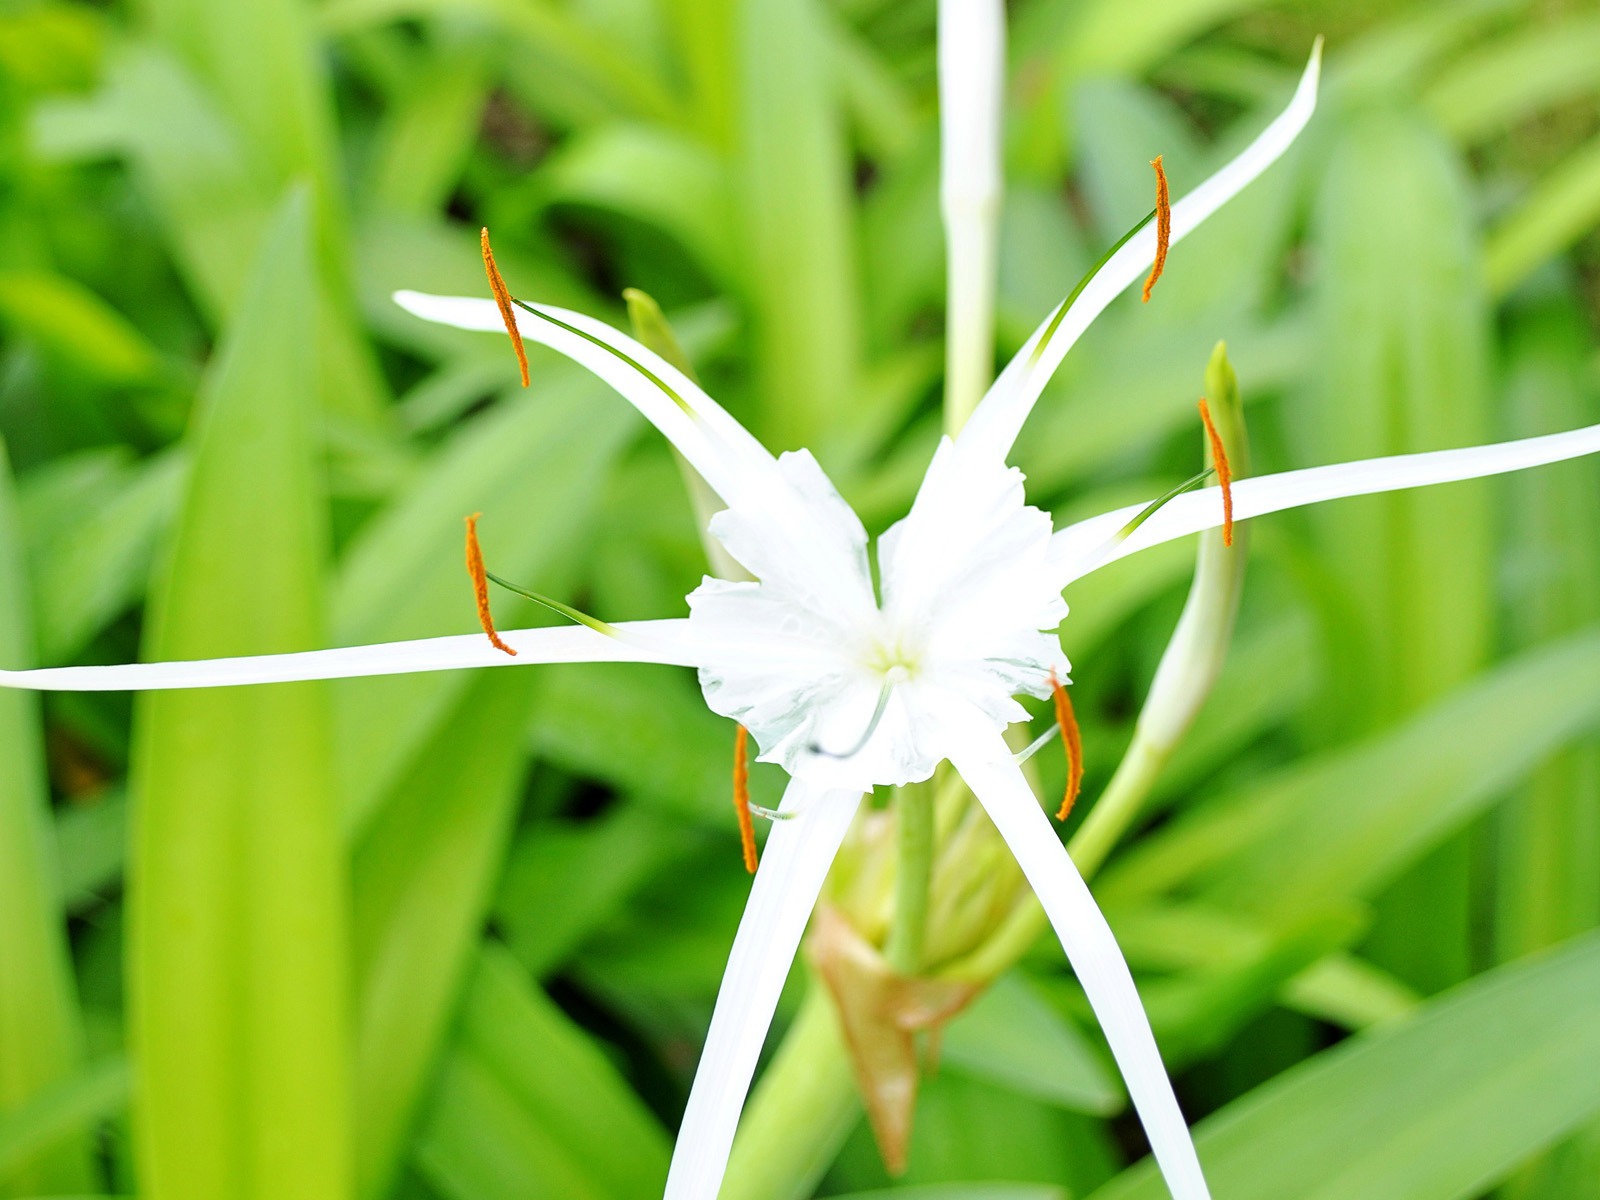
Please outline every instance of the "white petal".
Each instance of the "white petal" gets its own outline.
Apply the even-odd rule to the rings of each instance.
[[[607,636],[585,626],[572,625],[502,632],[501,637],[518,652],[514,658],[494,648],[481,633],[318,651],[179,662],[50,668],[0,672],[0,686],[42,691],[139,691],[216,687],[426,672],[469,668],[581,662],[643,662],[698,666],[697,641],[686,619],[616,624],[620,637]]]
[[[1334,499],[1458,481],[1522,470],[1600,452],[1600,424],[1572,431],[1503,443],[1358,461],[1246,479],[1232,485],[1236,521]],[[1157,544],[1222,525],[1221,489],[1213,487],[1175,497],[1144,522],[1126,540],[1116,541],[1116,534],[1146,507],[1135,505],[1070,525],[1054,534],[1052,556],[1061,586],[1119,558]]]
[[[1074,301],[1035,362],[1034,354],[1056,314],[1050,314],[1006,367],[962,433],[961,440],[996,457],[1005,458],[1041,392],[1072,345],[1103,310],[1132,283],[1143,277],[1154,261],[1157,234],[1152,222],[1122,245],[1095,274]],[[1283,154],[1307,124],[1315,108],[1321,53],[1319,40],[1289,106],[1241,154],[1172,206],[1170,243],[1174,245],[1248,185]]]
[[[734,941],[672,1159],[663,1200],[715,1200],[723,1178],[739,1118],[777,1002],[817,896],[861,799],[856,792],[823,792],[794,781],[785,796],[782,809],[795,813],[793,819],[775,822]]]
[[[974,407],[992,378],[994,308],[1002,182],[1001,156],[1005,42],[1005,12],[1002,0],[940,0],[938,11],[938,63],[941,145],[940,197],[946,238],[947,290],[946,335],[947,401],[958,424]]]
[[[515,309],[522,337],[559,351],[607,382],[673,443],[722,498],[731,504],[742,488],[775,468],[773,457],[739,423],[684,374],[636,340],[584,314],[552,306],[530,305],[543,319],[523,309]],[[475,331],[504,331],[504,324],[497,304],[491,299],[439,296],[402,290],[393,295],[399,306],[423,319]]]
[[[1207,1200],[1209,1194],[1188,1129],[1175,1097],[1130,972],[1107,923],[1001,737],[975,719],[947,729],[950,760],[985,809],[1017,859],[1048,916],[1100,1022],[1174,1200]]]

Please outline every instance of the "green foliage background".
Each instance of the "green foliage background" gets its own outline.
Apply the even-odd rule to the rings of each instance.
[[[676,615],[705,563],[669,453],[607,389],[541,351],[525,394],[504,341],[421,325],[389,304],[392,288],[482,293],[475,234],[486,223],[515,290],[623,322],[623,286],[658,297],[713,391],[775,447],[810,445],[875,529],[902,513],[937,436],[942,292],[931,0],[151,0],[0,0],[0,665],[264,652],[473,630],[459,520],[479,509],[494,569],[613,619]],[[0,1196],[473,1200],[655,1196],[745,889],[726,793],[732,735],[678,670],[605,666],[515,670],[154,697],[0,694]],[[1589,1200],[1600,1184],[1600,473],[1585,461],[1498,481],[1354,502],[1259,522],[1238,638],[1215,696],[1162,782],[1151,824],[1112,859],[1096,887],[1133,963],[1221,1198]],[[1033,499],[1066,515],[1160,492],[1195,469],[1194,399],[1212,342],[1229,340],[1262,470],[1552,431],[1596,421],[1600,310],[1600,9],[1590,3],[1016,0],[999,335],[1007,353],[1110,240],[1146,211],[1157,152],[1182,193],[1277,109],[1319,31],[1330,44],[1323,110],[1292,156],[1177,251],[1151,305],[1119,302],[1070,356],[1018,447]],[[852,1103],[792,1114],[788,1158],[745,1155],[724,1193],[762,1198],[890,1191],[909,1200],[1120,1200],[1162,1196],[1083,1002],[1050,942],[955,1022],[922,1098],[907,1176],[890,1182]],[[1183,545],[1157,549],[1075,586],[1065,627],[1095,794],[1112,770],[1183,598],[1192,555]],[[504,603],[502,625],[539,619]]]

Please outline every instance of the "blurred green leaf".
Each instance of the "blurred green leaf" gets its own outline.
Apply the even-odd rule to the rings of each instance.
[[[941,1038],[940,1057],[951,1068],[1024,1095],[1075,1110],[1106,1115],[1118,1110],[1125,1101],[1123,1091],[1079,1029],[1059,1015],[1033,991],[1024,977],[1014,973],[1001,979],[946,1028]]]
[[[677,103],[651,71],[619,49],[613,40],[583,23],[569,8],[539,0],[530,4],[514,0],[332,0],[320,13],[321,28],[334,35],[348,35],[376,24],[465,12],[487,18],[518,40],[518,82],[565,124],[609,114],[643,117],[671,124],[679,117]]]
[[[1312,240],[1322,266],[1317,299],[1320,353],[1315,386],[1298,398],[1293,434],[1304,462],[1326,462],[1489,441],[1488,301],[1480,282],[1476,220],[1462,164],[1442,137],[1405,110],[1379,105],[1359,108],[1339,126],[1316,200]],[[1328,631],[1331,694],[1323,728],[1372,729],[1411,711],[1470,677],[1488,658],[1492,645],[1494,529],[1488,483],[1471,483],[1351,501],[1312,512],[1319,555],[1327,563],[1338,598],[1350,606],[1345,620]],[[1402,881],[1377,914],[1371,957],[1427,991],[1464,978],[1470,968],[1469,847],[1464,839],[1443,847]]]
[[[1461,1200],[1479,1194],[1527,1157],[1600,1108],[1593,1080],[1600,1071],[1600,1027],[1593,1019],[1593,998],[1600,986],[1600,941],[1588,936],[1553,954],[1492,972],[1437,999],[1403,1025],[1352,1040],[1292,1070],[1200,1124],[1197,1141],[1212,1185],[1219,1194],[1246,1200],[1293,1196],[1309,1200]],[[1094,1200],[1133,1200],[1165,1196],[1163,1184],[1147,1162],[1094,1193]]]
[[[7,1195],[28,1195],[36,1188],[72,1187],[71,1183],[40,1182],[39,1166],[54,1157],[61,1162],[63,1144],[86,1143],[93,1125],[121,1111],[128,1102],[131,1072],[125,1059],[117,1058],[101,1061],[68,1075],[44,1088],[25,1105],[0,1116],[0,1178],[8,1181]],[[80,1163],[75,1173],[82,1182],[75,1186],[87,1186],[91,1176]],[[57,1179],[71,1178],[74,1172],[58,1172]],[[76,1157],[85,1158],[79,1145]]]
[[[141,1185],[150,1194],[168,1197],[281,1196],[343,1200],[349,1187],[344,883],[323,691],[315,683],[209,692],[161,692],[139,699],[131,779],[138,813],[134,834],[130,957]],[[323,509],[314,468],[312,322],[317,304],[308,197],[297,191],[284,203],[200,398],[190,445],[193,463],[177,531],[147,634],[150,658],[193,658],[310,649],[322,640]]]
[[[1540,179],[1509,213],[1502,217],[1488,237],[1485,255],[1485,272],[1491,292],[1498,297],[1506,295],[1538,267],[1547,262],[1600,223],[1600,136],[1574,150]]]
[[[355,982],[355,1114],[357,1195],[383,1196],[399,1164],[471,962],[509,839],[526,764],[521,734],[538,669],[509,668],[472,677],[451,713],[436,729],[356,845],[351,871],[355,905],[351,935]]]
[[[1422,100],[1427,109],[1451,135],[1469,143],[1477,141],[1536,114],[1541,109],[1600,88],[1593,65],[1600,56],[1600,17],[1563,15],[1550,22],[1528,23],[1486,40],[1481,46],[1459,58],[1429,86]]]
[[[1502,796],[1553,751],[1600,721],[1600,635],[1588,631],[1525,653],[1389,731],[1361,743],[1288,768],[1183,817],[1112,865],[1098,883],[1104,899],[1123,901],[1173,887],[1198,892],[1223,905],[1279,919],[1345,898],[1372,896],[1429,849]]]
[[[55,664],[73,658],[91,638],[143,596],[158,541],[172,520],[187,471],[183,455],[172,451],[139,463],[127,463],[122,456],[92,452],[72,459],[60,459],[30,476],[23,502],[27,516],[36,610],[40,613],[38,640],[42,659]]]
[[[37,698],[27,692],[7,691],[0,695],[0,961],[6,965],[0,972],[0,1130],[72,1073],[83,1059],[82,1029],[67,945],[65,919],[50,838],[49,798],[42,754]],[[0,443],[0,658],[12,669],[32,664],[34,649],[29,621],[30,599],[12,493],[9,465]],[[44,1137],[0,1155],[0,1190],[9,1195],[84,1189],[92,1185],[86,1140]]]
[[[574,563],[608,467],[638,423],[629,408],[600,383],[569,366],[540,372],[540,386],[462,427],[433,457],[419,479],[360,531],[342,561],[333,602],[333,637],[338,644],[360,644],[474,631],[477,623],[470,582],[463,567],[464,516],[481,510],[485,515],[481,531],[486,559],[496,574],[559,596],[577,574]],[[468,673],[449,673],[342,682],[333,686],[342,797],[348,821],[354,829],[367,820],[471,683]],[[526,603],[495,598],[498,620],[508,629],[529,615]]]
[[[504,950],[489,942],[484,948],[434,1106],[416,1148],[425,1173],[448,1200],[525,1200],[536,1198],[628,1200],[658,1195],[665,1180],[669,1150],[667,1136],[602,1053],[527,977]]]
[[[855,402],[861,353],[858,286],[850,192],[850,165],[843,140],[837,82],[827,60],[827,43],[817,0],[740,0],[737,46],[740,73],[735,197],[743,228],[744,293],[752,308],[758,386],[762,400],[761,424],[775,446],[783,448],[813,443]]]
[[[99,380],[111,383],[130,384],[150,381],[161,365],[160,354],[129,321],[89,290],[70,279],[48,271],[0,271],[0,320],[38,340],[42,345]]]

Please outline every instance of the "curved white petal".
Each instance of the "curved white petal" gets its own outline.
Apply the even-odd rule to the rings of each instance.
[[[1008,454],[1040,393],[1074,343],[1101,312],[1130,285],[1145,275],[1155,258],[1156,232],[1153,222],[1131,237],[1094,274],[1046,340],[1059,309],[1045,319],[997,379],[961,435],[961,442],[1001,459]],[[1322,47],[1319,39],[1290,104],[1241,154],[1172,206],[1170,242],[1175,245],[1280,158],[1310,120],[1315,108]]]
[[[696,383],[642,344],[602,322],[571,310],[536,304],[515,310],[521,336],[565,355],[606,381],[667,437],[725,501],[732,503],[744,485],[775,469],[774,457]],[[504,323],[498,305],[491,299],[441,296],[401,290],[393,295],[397,304],[422,319],[474,331],[504,331]]]
[[[1236,521],[1334,499],[1465,480],[1526,469],[1600,452],[1600,424],[1567,432],[1489,445],[1363,460],[1246,479],[1232,485]],[[1116,535],[1146,506],[1134,505],[1076,523],[1055,533],[1051,547],[1053,566],[1061,586],[1119,558],[1154,545],[1223,524],[1220,488],[1212,487],[1173,498],[1123,540]]]
[[[514,658],[492,647],[481,633],[364,646],[283,654],[143,664],[46,668],[17,671],[0,670],[0,687],[46,691],[139,691],[219,687],[326,679],[390,675],[470,668],[582,662],[643,662],[697,666],[700,660],[699,643],[686,619],[617,623],[618,636],[612,637],[580,625],[502,631],[501,637],[518,652]]]
[[[1208,1200],[1209,1194],[1188,1129],[1173,1092],[1132,977],[1110,928],[1001,737],[974,719],[946,729],[950,760],[982,805],[1013,852],[1047,914],[1099,1020],[1174,1200]]]
[[[794,817],[774,823],[734,941],[672,1159],[663,1200],[714,1200],[720,1188],[740,1115],[780,993],[824,879],[860,803],[860,793],[818,790],[792,781],[782,804]]]

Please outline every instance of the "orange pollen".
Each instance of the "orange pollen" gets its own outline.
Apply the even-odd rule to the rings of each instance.
[[[528,387],[530,382],[529,367],[523,342],[513,308],[511,295],[496,265],[491,246],[487,227],[482,227],[480,235],[481,251],[489,283],[508,333],[511,339],[518,362],[523,387]]]
[[[1232,475],[1223,441],[1214,423],[1206,399],[1201,397],[1198,405],[1209,443],[1222,494],[1224,516],[1223,531],[1224,546],[1231,547],[1233,542],[1233,500],[1231,488]]]
[[[1166,263],[1171,237],[1171,209],[1169,187],[1163,164],[1163,157],[1158,155],[1151,163],[1156,175],[1157,189],[1156,202],[1157,244],[1153,267],[1143,286],[1142,301],[1147,303],[1151,296],[1153,288],[1163,272]]]
[[[753,821],[749,799],[748,731],[742,724],[736,727],[733,775],[733,801],[739,826],[744,864],[747,872],[753,875],[757,870],[758,860]]]
[[[1053,670],[1050,679],[1056,717],[1061,731],[1067,762],[1068,771],[1064,800],[1056,815],[1058,821],[1066,821],[1081,791],[1084,766],[1080,731],[1069,695]]]
[[[466,563],[473,585],[478,615],[481,627],[492,645],[509,656],[517,656],[517,651],[505,643],[497,633],[491,615],[488,592],[488,579],[477,534],[477,523],[482,513],[475,513],[465,518],[466,528]]]

